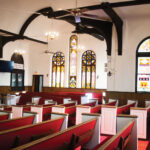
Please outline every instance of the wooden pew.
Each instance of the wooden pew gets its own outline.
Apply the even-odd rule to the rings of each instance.
[[[98,105],[94,107],[86,105],[86,104],[82,105],[78,105],[76,108],[76,125],[80,123],[81,123],[81,114],[84,113],[101,113],[101,109],[102,105]],[[109,103],[107,103],[104,105],[112,106],[116,105],[117,101],[113,101]]]
[[[40,122],[50,119],[50,115],[52,111],[52,106],[55,106],[53,104],[51,105],[47,105],[49,106],[43,105],[35,106],[31,106],[31,112],[35,112],[38,113],[38,122]],[[65,113],[64,111],[63,113]]]
[[[19,118],[12,119],[1,121],[0,122],[0,131],[2,131],[15,128],[18,127],[25,126],[26,125],[32,124],[37,121],[35,120],[36,118],[36,114],[34,113],[29,112],[25,112],[24,115],[26,116]]]
[[[136,115],[138,118],[138,138],[143,139],[147,139],[148,126],[148,122],[150,118],[150,107],[145,108],[131,107],[130,110],[130,115]]]
[[[61,131],[52,135],[48,136],[45,137],[35,141],[18,147],[12,150],[19,150],[24,149],[29,150],[27,149],[33,150],[31,149],[42,150],[50,150],[48,149],[55,150],[57,149],[62,150],[69,150],[77,148],[84,147],[84,145],[86,149],[91,149],[97,145],[100,141],[100,127],[99,129],[100,123],[100,115],[98,114],[83,114],[83,123],[80,124],[69,128],[67,130]]]
[[[0,121],[7,120],[12,118],[12,112],[8,111],[0,110]]]
[[[52,115],[54,119],[35,124],[25,126],[12,129],[8,130],[7,130],[0,132],[0,148],[4,150],[8,150],[27,143],[36,140],[45,136],[50,135],[59,131],[64,130],[66,129],[67,125],[68,115],[66,114],[52,114]]]
[[[70,103],[61,104],[58,106],[70,107],[71,106],[75,106],[76,104],[76,102],[68,102]]]
[[[127,112],[127,115],[130,111],[130,108],[136,105],[136,102],[131,102],[133,103],[130,103],[126,105],[120,106],[121,107],[111,106],[103,105],[102,108],[101,112],[102,116],[102,120],[101,131],[103,134],[115,135],[116,133],[117,115],[118,115],[122,113],[123,115],[123,113],[126,114]]]
[[[138,148],[137,131],[137,117],[135,116],[123,115],[119,115],[117,118],[117,134],[113,136],[107,140],[102,144],[97,145],[96,147],[91,150],[137,150]]]
[[[60,113],[65,113],[69,114],[69,116],[68,125],[71,126],[75,124],[75,118],[76,110],[76,106],[74,105],[75,106],[66,107],[62,105],[55,105],[57,106],[52,106],[52,112],[55,113],[53,112]]]
[[[69,115],[69,124],[68,122],[69,126],[75,125],[76,117],[76,107],[75,103],[67,103],[69,104],[56,105],[52,107],[52,112],[53,112],[68,113]],[[87,107],[91,106],[95,106],[96,102],[90,102],[92,103],[87,103],[80,105],[83,106]],[[95,113],[97,112],[92,112]],[[81,113],[80,116],[81,118]]]
[[[137,102],[131,102],[128,104],[124,105],[117,108],[117,114],[130,114],[130,109],[131,107],[135,107],[137,104]]]

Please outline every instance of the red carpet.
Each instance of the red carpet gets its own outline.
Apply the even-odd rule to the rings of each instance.
[[[138,150],[150,150],[150,141],[142,140],[138,140]]]

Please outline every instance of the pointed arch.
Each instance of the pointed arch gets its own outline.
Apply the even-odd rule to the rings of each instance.
[[[82,55],[82,78],[81,76],[82,80],[82,88],[85,88],[94,89],[96,84],[96,53],[95,55],[94,51],[90,50],[85,51]]]
[[[135,87],[137,92],[150,92],[150,37],[146,37],[148,38],[143,39],[138,46],[136,53],[136,82],[135,80],[136,85]]]
[[[54,53],[52,60],[52,87],[64,87],[64,81],[65,65],[65,57],[63,53],[61,52],[58,52]]]

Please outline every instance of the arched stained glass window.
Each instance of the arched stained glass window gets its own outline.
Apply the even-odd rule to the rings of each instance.
[[[14,68],[12,72],[11,73],[11,81],[10,86],[11,84],[11,90],[14,91],[20,91],[24,90],[24,63],[23,56],[21,54],[15,53],[14,53],[11,58],[11,61],[14,61]]]
[[[137,65],[136,70],[136,91],[139,92],[150,92],[150,37],[149,37],[145,39],[139,44],[136,55],[137,55],[136,60],[136,67]]]
[[[72,35],[70,38],[70,67],[69,71],[70,69],[70,73],[69,86],[72,88],[76,88],[77,76],[77,49],[78,39],[76,35]]]
[[[64,87],[64,74],[65,70],[64,66],[65,62],[64,54],[62,52],[58,52],[54,54],[52,60],[52,87]]]
[[[90,50],[88,50],[84,52],[82,56],[82,88],[90,88],[94,89],[95,88],[96,78],[96,56],[94,52]]]

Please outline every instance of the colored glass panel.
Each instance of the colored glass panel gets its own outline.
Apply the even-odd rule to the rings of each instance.
[[[65,64],[64,54],[62,52],[58,52],[54,54],[52,60],[52,87],[64,87],[64,62]]]
[[[70,38],[70,82],[69,83],[71,88],[76,88],[76,84],[77,70],[77,47],[78,39],[76,35],[72,35]]]
[[[82,58],[82,88],[93,88],[93,89],[95,88],[96,76],[96,57],[94,52],[90,50],[87,50],[87,51],[83,53]]]
[[[64,87],[64,66],[61,66],[61,87]]]
[[[138,57],[138,74],[150,74],[150,57]]]
[[[150,90],[150,75],[138,75],[137,79],[137,83],[138,91],[140,91],[149,92]]]
[[[91,84],[93,90],[95,87],[96,79],[96,75],[95,71],[96,73],[95,66],[92,66],[92,86]]]
[[[138,52],[150,52],[150,38],[146,40],[140,45]]]
[[[150,92],[150,38],[149,38],[145,40],[140,44],[138,51],[137,49],[137,79],[136,84],[137,82],[137,86],[136,88],[138,92]]]
[[[84,66],[82,66],[82,88],[85,88],[85,75],[86,67]]]
[[[90,81],[91,77],[91,67],[89,66],[87,66],[87,79],[86,88],[91,88],[91,79]]]

